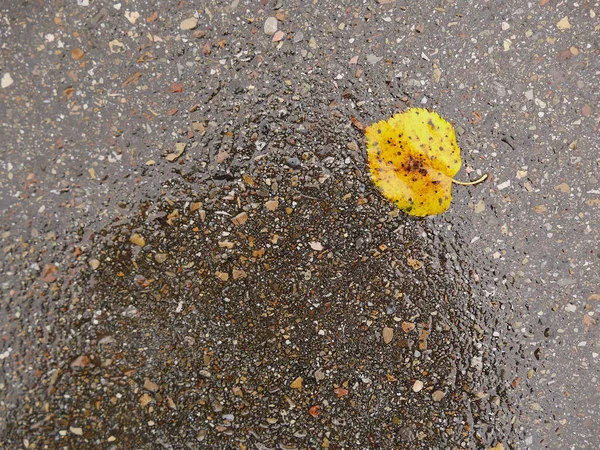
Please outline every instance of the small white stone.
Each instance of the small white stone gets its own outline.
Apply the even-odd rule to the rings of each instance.
[[[70,427],[69,429],[71,432],[72,433],[79,436],[83,435],[83,431],[81,427]]]
[[[508,188],[510,185],[510,180],[508,180],[504,182],[497,185],[497,189],[500,190],[502,190]]]
[[[6,88],[10,86],[14,83],[14,81],[11,76],[10,73],[6,72],[2,77],[1,82],[1,86],[2,88]]]
[[[323,245],[319,242],[310,242],[309,244],[312,249],[316,251],[322,251],[323,249]]]
[[[264,33],[270,36],[274,34],[277,31],[278,27],[278,22],[276,18],[274,17],[269,17],[265,20],[264,27]]]
[[[423,389],[424,385],[422,381],[418,380],[413,384],[412,388],[413,392],[418,393],[416,392],[420,392]]]

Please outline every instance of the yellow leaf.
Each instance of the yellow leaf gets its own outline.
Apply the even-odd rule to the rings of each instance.
[[[453,182],[463,184],[452,179],[460,169],[462,164],[454,128],[436,113],[420,108],[413,108],[395,115],[386,121],[381,121],[371,125],[366,130],[367,150],[370,170],[374,183],[380,190],[384,196],[399,208],[412,215],[423,216],[438,214],[447,210],[452,200],[451,190]],[[486,176],[476,182],[483,181]]]

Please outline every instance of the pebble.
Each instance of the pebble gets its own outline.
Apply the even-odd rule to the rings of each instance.
[[[510,180],[508,180],[504,182],[497,185],[497,188],[499,191],[507,188],[510,186]]]
[[[285,34],[284,32],[279,30],[280,31],[275,32],[272,39],[273,42],[278,42],[282,40],[285,36]]]
[[[322,251],[324,247],[323,246],[320,242],[313,242],[315,241],[309,243],[309,244],[312,249],[316,251]]]
[[[270,211],[274,211],[278,208],[279,204],[280,203],[276,200],[270,200],[265,203],[265,205],[266,209]]]
[[[286,164],[292,168],[300,168],[302,164],[300,160],[296,157],[288,157],[286,160]]]
[[[76,435],[81,436],[83,435],[83,431],[81,427],[70,427],[69,429],[71,432],[72,433]]]
[[[383,341],[385,344],[389,344],[392,340],[394,335],[394,329],[389,327],[384,327],[383,330]]]
[[[270,36],[275,34],[276,30],[277,32],[278,24],[277,19],[274,17],[269,17],[265,20],[264,27],[264,33]]]
[[[213,411],[216,413],[219,413],[223,411],[223,406],[218,400],[214,400],[212,404]]]
[[[234,224],[239,226],[242,225],[246,222],[248,218],[248,214],[245,212],[241,212],[243,213],[240,213],[233,218],[232,221]]]
[[[348,395],[349,391],[346,389],[341,387],[337,387],[339,388],[334,389],[334,392],[338,398],[344,397],[344,396]]]
[[[418,380],[413,384],[412,388],[413,392],[417,393],[421,391],[423,389],[424,385],[422,381]]]
[[[592,109],[590,105],[585,104],[582,108],[581,111],[582,114],[587,117],[591,115],[592,113]]]
[[[485,209],[485,203],[483,199],[482,199],[475,205],[474,209],[475,213],[482,213]]]
[[[235,269],[235,267],[232,271],[232,276],[234,280],[240,279],[241,278],[245,278],[247,275],[245,271],[243,270]]]
[[[384,57],[378,57],[374,54],[368,54],[366,60],[367,58],[367,62],[371,64],[375,64],[380,61]]]
[[[403,321],[405,322],[402,322],[401,326],[404,332],[408,333],[413,330],[414,330],[416,326],[415,323],[409,322]]]
[[[156,392],[160,389],[159,388],[158,384],[157,384],[149,379],[150,378],[145,378],[144,384],[144,388],[152,392]]]
[[[137,233],[134,233],[130,238],[130,242],[135,245],[142,247],[146,246],[145,245],[145,241],[144,237]]]
[[[190,30],[195,29],[198,23],[198,19],[192,17],[182,21],[180,25],[181,30]]]
[[[196,438],[197,440],[201,442],[202,441],[206,438],[207,434],[207,431],[203,429],[199,431],[198,432]]]
[[[72,59],[78,61],[82,59],[85,55],[85,54],[83,50],[79,48],[76,48],[72,50],[71,55]]]
[[[314,417],[318,417],[320,415],[321,411],[321,407],[318,405],[314,405],[309,408],[309,414]]]
[[[302,31],[298,31],[300,32],[295,33],[293,39],[293,43],[297,43],[301,42],[304,38],[304,34]]]
[[[187,145],[188,144],[180,142],[175,144],[175,151],[176,152],[167,154],[166,157],[167,161],[172,162],[176,161],[183,153],[184,152]]]
[[[10,86],[14,83],[14,81],[11,76],[10,73],[6,72],[2,77],[0,84],[2,88],[6,88]]]
[[[144,407],[149,404],[152,400],[152,398],[151,396],[147,394],[144,394],[140,396],[139,401],[141,406]]]
[[[445,395],[446,395],[445,392],[439,390],[435,390],[432,395],[432,399],[437,402],[438,401],[442,400]]]
[[[95,270],[99,267],[100,263],[101,262],[97,259],[93,258],[89,260],[88,263],[93,270]]]
[[[220,164],[224,162],[229,156],[229,153],[225,151],[221,151],[223,152],[219,152],[215,157],[215,163]]]
[[[74,368],[78,368],[87,367],[90,363],[90,359],[89,357],[85,355],[81,355],[71,362],[71,367]]]
[[[291,388],[294,389],[300,390],[302,388],[303,378],[301,377],[297,377],[290,385]]]
[[[566,16],[562,18],[556,25],[559,30],[564,30],[569,29],[571,28],[571,24],[569,22],[568,16]]]
[[[322,369],[317,369],[319,370],[315,371],[314,376],[317,382],[322,381],[325,379],[325,375]]]

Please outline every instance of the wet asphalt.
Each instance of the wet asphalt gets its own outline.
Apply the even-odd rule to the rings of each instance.
[[[320,449],[597,449],[600,442],[599,316],[600,308],[599,232],[600,228],[599,1],[285,1],[119,2],[41,0],[0,4],[0,203],[2,214],[0,273],[0,447],[10,449]],[[488,181],[475,187],[455,187],[449,212],[424,219],[407,216],[384,199],[372,185],[366,161],[363,127],[412,106],[431,108],[454,125],[462,152],[464,181],[489,173]]]

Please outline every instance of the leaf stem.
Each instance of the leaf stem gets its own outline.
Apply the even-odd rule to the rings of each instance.
[[[467,186],[474,185],[478,184],[486,180],[488,176],[488,174],[487,173],[478,179],[474,181],[468,182],[464,182],[453,179],[452,178],[452,182],[456,184],[461,185]]]

